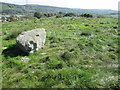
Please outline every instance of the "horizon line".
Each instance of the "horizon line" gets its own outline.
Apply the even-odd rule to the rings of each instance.
[[[60,8],[58,7],[63,8],[76,9],[91,9],[93,8],[76,8],[64,7],[52,5],[39,4],[18,4],[14,3],[2,2],[0,0],[0,3],[4,3],[17,5],[36,5],[47,6],[56,7]],[[120,11],[117,9],[118,10],[114,9],[99,9],[95,8],[93,9],[99,10],[111,10]]]

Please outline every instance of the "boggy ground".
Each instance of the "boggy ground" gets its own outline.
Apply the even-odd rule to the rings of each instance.
[[[2,84],[3,88],[115,88],[119,87],[118,78],[118,30],[117,32],[118,24],[118,19],[100,18],[95,18],[73,17],[67,17],[59,18],[51,17],[47,18],[35,19],[37,18],[23,20],[19,21],[7,22],[3,23],[2,28],[2,33],[3,31],[2,38],[2,70],[3,82]],[[24,31],[35,29],[36,28],[45,28],[47,35],[46,42],[44,48],[34,53],[26,54],[19,49],[16,45],[16,38],[18,34]],[[19,59],[23,57],[31,59],[29,62],[21,62]]]

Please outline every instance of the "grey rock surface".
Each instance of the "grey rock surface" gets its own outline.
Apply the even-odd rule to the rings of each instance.
[[[23,32],[20,34],[18,36],[16,40],[17,45],[21,48],[22,51],[29,53],[29,52],[32,53],[35,51],[37,51],[43,47],[46,39],[46,34],[45,29],[41,28],[37,28],[39,29],[30,30],[30,31]]]

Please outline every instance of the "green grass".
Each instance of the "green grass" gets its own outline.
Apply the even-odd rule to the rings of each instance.
[[[7,22],[3,23],[2,27],[3,31],[2,44],[2,61],[3,85],[2,83],[3,88],[59,88],[114,88],[119,87],[118,78],[118,36],[117,23],[118,23],[117,19],[101,18],[95,18],[73,17],[67,17],[61,18],[49,17],[51,18],[46,18],[26,20],[21,21]],[[19,49],[16,45],[16,38],[19,33],[25,31],[34,29],[37,28],[45,28],[47,35],[46,42],[44,48],[34,53],[26,54]],[[31,60],[28,63],[19,61],[23,57],[27,57]]]

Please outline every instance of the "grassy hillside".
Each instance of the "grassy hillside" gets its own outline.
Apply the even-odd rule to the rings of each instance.
[[[0,3],[0,4],[2,7],[2,11],[0,11],[0,13],[7,14],[32,14],[37,11],[38,12],[47,13],[51,13],[66,12],[72,12],[78,14],[86,13],[99,14],[108,14],[106,15],[113,13],[117,13],[117,11],[113,10],[109,10],[105,9],[107,10],[101,9],[77,9],[67,8],[57,7],[51,6],[37,5],[28,5],[30,4],[26,5],[18,5],[6,3]]]
[[[3,63],[2,61],[3,81],[3,85],[2,83],[3,88],[59,88],[118,88],[120,84],[118,82],[118,37],[117,33],[118,23],[117,19],[99,18],[95,18],[73,17],[65,17],[61,18],[49,17],[51,18],[46,18],[26,20],[10,22],[3,23],[2,28],[3,33],[2,44],[3,44],[2,49],[2,57]],[[36,28],[45,28],[47,35],[46,42],[44,48],[37,52],[33,53],[27,55],[19,49],[16,45],[16,36],[21,32],[34,29]],[[22,57],[31,59],[27,62],[19,61]]]

